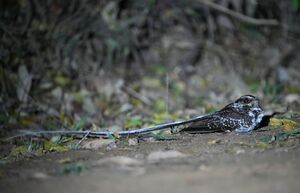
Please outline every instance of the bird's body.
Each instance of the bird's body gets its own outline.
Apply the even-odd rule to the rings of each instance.
[[[196,121],[192,123],[186,128],[182,130],[191,133],[216,132],[225,131],[247,132],[251,131],[257,127],[261,121],[264,113],[261,107],[260,108],[259,100],[255,97],[251,95],[244,95],[234,102],[229,104],[222,109],[213,113],[203,117]]]

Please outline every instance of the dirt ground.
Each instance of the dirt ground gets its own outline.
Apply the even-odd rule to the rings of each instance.
[[[61,129],[97,131],[106,127],[112,132],[190,118],[216,111],[245,94],[251,94],[260,98],[266,114],[270,115],[276,112],[287,112],[287,116],[279,117],[286,119],[287,127],[292,127],[289,119],[296,118],[298,131],[300,120],[300,90],[299,19],[300,1],[262,1],[222,0],[206,2],[201,1],[137,1],[79,1],[66,2],[53,0],[43,1],[4,1],[0,7],[0,124],[0,193],[50,193],[99,192],[103,193],[172,192],[215,192],[300,193],[300,135],[291,137],[287,140],[266,140],[266,136],[273,136],[282,131],[282,122],[278,121],[275,129],[269,125],[251,133],[239,134],[235,133],[185,134],[173,134],[172,139],[156,140],[117,140],[94,148],[71,150],[71,146],[64,146],[47,138],[36,139],[37,149],[31,139],[3,142],[6,137],[18,134],[17,130],[56,130]],[[260,25],[261,18],[277,25]],[[16,160],[7,157],[17,152]],[[113,139],[99,139],[99,144]],[[83,139],[83,144],[96,139]],[[77,139],[71,138],[71,142],[78,143]],[[57,147],[66,149],[52,150]],[[296,111],[298,116],[292,116]]]
[[[63,153],[50,153],[44,156],[31,158],[27,160],[6,164],[1,164],[0,190],[4,193],[22,192],[26,193],[43,192],[47,193],[54,192],[62,192],[69,193],[84,192],[88,193],[97,192],[126,192],[130,193],[139,192],[208,192],[263,192],[267,193],[300,192],[299,180],[300,176],[300,143],[298,138],[292,138],[287,141],[261,146],[258,142],[265,136],[275,134],[279,130],[263,129],[246,134],[228,133],[219,133],[195,135],[182,134],[174,135],[174,140],[147,142],[141,142],[135,145],[121,144],[111,150],[104,148],[97,150],[84,150],[70,151]],[[83,165],[82,172],[65,173],[66,163],[79,163]]]

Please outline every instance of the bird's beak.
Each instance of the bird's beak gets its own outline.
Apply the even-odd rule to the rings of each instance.
[[[258,100],[256,100],[252,102],[251,105],[252,107],[256,107],[261,108],[260,101]]]
[[[257,101],[257,104],[259,108],[263,108],[261,106],[261,102],[259,101]]]

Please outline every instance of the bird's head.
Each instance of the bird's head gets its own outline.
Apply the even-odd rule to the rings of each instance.
[[[242,96],[234,102],[234,105],[244,107],[257,108],[261,108],[260,105],[259,99],[254,96],[250,95],[244,95]]]

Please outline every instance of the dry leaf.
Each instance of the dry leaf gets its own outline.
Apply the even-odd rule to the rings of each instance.
[[[45,173],[41,172],[36,172],[34,173],[33,173],[31,177],[34,179],[39,180],[46,180],[50,177]]]
[[[284,131],[290,131],[295,129],[299,126],[296,122],[289,119],[282,119],[274,118],[270,118],[270,121],[268,126],[279,127],[283,128]]]
[[[58,163],[62,164],[66,163],[70,163],[72,161],[70,157],[66,157],[68,158],[65,158],[57,160]]]
[[[208,141],[208,143],[209,145],[218,144],[221,142],[221,139],[212,139]]]
[[[113,133],[112,136],[117,139],[121,138],[121,135],[117,133]]]
[[[31,90],[32,78],[33,76],[30,74],[29,73],[25,65],[21,65],[18,69],[18,79],[17,92],[17,96],[19,100],[26,103],[28,99],[30,88]]]
[[[163,151],[159,150],[160,151],[155,151],[150,153],[147,158],[149,162],[150,161],[158,161],[164,159],[177,158],[181,158],[186,157],[186,155],[178,151],[172,150],[167,151]]]
[[[138,144],[138,142],[137,138],[129,138],[128,141],[129,146],[134,146]]]
[[[97,161],[96,164],[97,165],[101,165],[112,164],[117,165],[121,167],[126,167],[139,166],[143,164],[143,162],[139,160],[132,158],[124,156],[116,156],[114,157],[104,158]]]
[[[86,149],[98,149],[102,147],[106,146],[112,143],[114,143],[114,140],[112,139],[97,139],[95,140],[83,141],[81,145],[80,146],[81,148]]]

